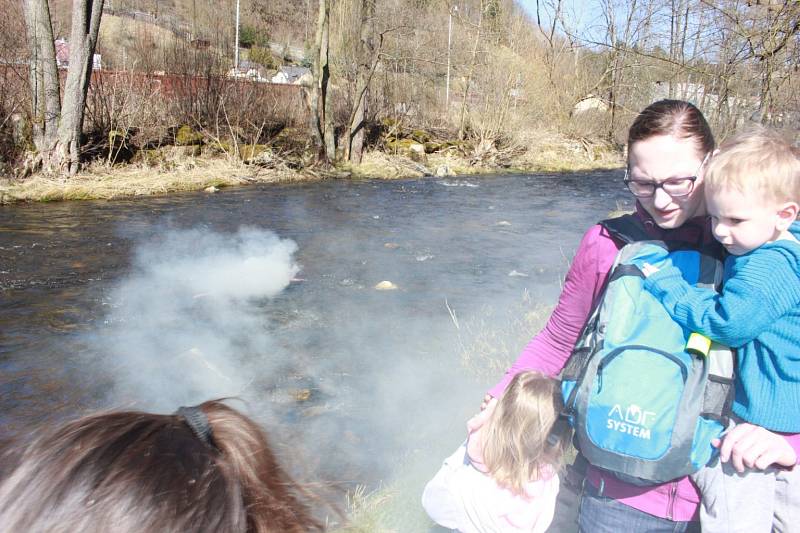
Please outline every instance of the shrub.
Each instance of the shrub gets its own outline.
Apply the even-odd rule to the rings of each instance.
[[[248,57],[250,61],[261,65],[268,69],[278,69],[278,64],[268,47],[254,46],[249,51]]]
[[[269,47],[269,38],[266,30],[247,25],[242,25],[239,34],[239,46],[246,48],[250,48],[254,46],[263,47]]]

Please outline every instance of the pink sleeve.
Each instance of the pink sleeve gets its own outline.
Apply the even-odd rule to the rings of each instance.
[[[796,460],[796,464],[800,464],[800,434],[791,434],[781,433],[790,445],[794,450],[796,454],[797,459]]]
[[[499,397],[516,374],[525,370],[537,370],[554,377],[563,367],[586,321],[596,299],[602,289],[619,247],[601,226],[595,225],[586,232],[577,250],[568,273],[558,302],[544,329],[531,340],[500,382],[488,392],[494,397]]]

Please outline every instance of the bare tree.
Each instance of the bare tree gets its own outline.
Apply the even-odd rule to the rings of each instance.
[[[330,74],[329,55],[330,29],[330,7],[329,0],[319,0],[318,23],[312,64],[313,84],[309,91],[310,125],[312,135],[318,150],[318,159],[326,163],[331,163],[335,158],[335,142],[332,107],[329,91]]]
[[[361,163],[365,134],[365,120],[369,86],[380,58],[380,47],[376,48],[374,43],[375,25],[375,16],[376,0],[361,0],[361,29],[357,56],[359,57],[355,99],[348,123],[348,141],[345,150],[345,158],[352,162]]]
[[[614,134],[618,124],[618,118],[625,71],[630,45],[635,29],[635,15],[637,11],[637,0],[630,0],[627,5],[617,6],[614,0],[604,0],[605,8],[605,15],[607,26],[607,37],[610,49],[607,68],[608,76],[608,89],[607,96],[610,113],[607,136],[609,140],[614,141]],[[618,26],[620,14],[617,10],[618,6],[623,9],[624,25],[621,32]]]
[[[458,136],[461,141],[466,137],[466,114],[468,97],[470,90],[477,63],[479,48],[483,36],[483,29],[484,13],[485,9],[484,0],[480,0],[479,5],[479,16],[478,23],[474,25],[476,32],[467,76],[464,85],[460,114]]]
[[[49,6],[47,0],[26,0],[24,4],[28,44],[30,56],[29,79],[31,91],[33,140],[38,154],[48,154],[54,152],[58,138],[58,123],[61,112],[60,87],[56,56]]]
[[[77,172],[80,161],[80,145],[86,99],[102,12],[103,0],[73,0],[69,63],[63,99],[61,99],[51,19],[47,0],[25,0],[25,15],[30,53],[30,80],[33,104],[34,125],[34,140],[37,152],[30,164],[30,168],[44,167],[45,169],[67,171],[71,174]]]

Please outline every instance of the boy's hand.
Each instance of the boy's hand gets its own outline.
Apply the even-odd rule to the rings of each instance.
[[[797,456],[793,448],[784,437],[759,426],[743,423],[736,426],[724,435],[720,446],[720,439],[714,439],[712,444],[720,449],[720,461],[725,462],[730,461],[734,468],[741,473],[747,468],[763,470],[775,464],[786,467],[793,467],[797,462]]]
[[[654,273],[659,271],[659,269],[651,264],[645,262],[640,269],[645,277],[648,277]]]

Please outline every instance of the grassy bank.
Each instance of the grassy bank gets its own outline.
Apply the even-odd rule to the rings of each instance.
[[[328,173],[315,168],[294,170],[287,167],[269,168],[247,165],[223,156],[205,156],[188,158],[166,168],[137,164],[110,166],[99,164],[92,165],[74,177],[66,178],[38,174],[24,180],[0,179],[0,204],[33,201],[54,201],[125,198],[168,194],[183,191],[196,191],[258,183],[278,183],[315,180],[329,178],[380,178],[387,179],[418,178],[428,175],[445,176],[513,172],[517,173],[548,172],[574,172],[621,166],[621,158],[617,153],[592,149],[577,142],[564,141],[544,143],[532,141],[532,147],[511,159],[510,163],[500,166],[469,158],[455,150],[429,154],[413,159],[407,155],[376,150],[366,153],[360,165],[343,164]]]
[[[313,176],[290,171],[271,170],[267,171],[258,171],[223,158],[213,159],[197,159],[168,170],[163,170],[136,165],[130,165],[118,167],[93,166],[73,177],[63,178],[39,174],[24,180],[14,180],[8,179],[0,181],[0,204],[30,201],[47,201],[109,199],[159,195],[183,191],[199,191],[210,187],[219,188],[255,183],[272,183],[313,179]]]

